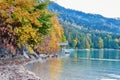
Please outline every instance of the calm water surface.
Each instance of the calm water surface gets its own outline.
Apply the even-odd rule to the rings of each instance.
[[[61,58],[58,58],[50,59],[44,63],[37,62],[32,64],[28,64],[26,68],[33,72],[39,76],[44,80],[120,80],[120,50],[70,50],[70,56],[61,56]]]

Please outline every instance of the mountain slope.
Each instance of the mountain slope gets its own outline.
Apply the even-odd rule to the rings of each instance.
[[[53,3],[55,4],[50,4],[48,8],[50,10],[54,12],[56,12],[60,14],[58,15],[59,19],[61,19],[65,21],[67,21],[71,23],[73,23],[89,30],[95,30],[107,32],[116,33],[118,33],[119,35],[120,31],[120,22],[119,18],[118,20],[116,19],[103,17],[103,16],[95,14],[84,13],[80,11],[70,10],[72,9],[67,9],[58,5],[59,4]]]

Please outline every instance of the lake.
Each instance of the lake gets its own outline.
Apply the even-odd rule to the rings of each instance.
[[[59,57],[61,58],[54,58],[50,59],[47,61],[42,63],[38,62],[26,65],[28,70],[32,71],[33,72],[43,80],[120,80],[120,50],[69,50],[70,52],[70,56],[66,56],[62,54],[63,55]]]

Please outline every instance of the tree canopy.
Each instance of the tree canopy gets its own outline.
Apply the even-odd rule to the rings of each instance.
[[[20,48],[26,45],[28,46],[35,47],[35,46],[40,44],[42,41],[46,39],[45,36],[46,35],[51,36],[52,34],[52,32],[54,32],[54,27],[51,26],[53,26],[52,17],[55,16],[55,15],[47,10],[47,6],[49,3],[49,1],[43,1],[39,3],[35,0],[1,0],[0,3],[0,46],[3,47],[10,49],[10,50],[15,52],[15,49],[19,47]],[[60,35],[64,35],[62,34],[57,34]],[[54,39],[51,40],[54,42]],[[55,34],[56,37],[56,33],[53,33],[54,34]],[[57,33],[57,30],[56,31]]]

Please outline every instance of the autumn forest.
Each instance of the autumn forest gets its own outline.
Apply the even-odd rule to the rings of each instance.
[[[45,1],[27,0],[0,0],[0,49],[4,49],[3,54],[6,50],[8,54],[9,53],[16,54],[23,53],[20,51],[23,51],[24,47],[27,47],[29,53],[33,55],[34,51],[41,53],[56,53],[60,48],[58,44],[59,42],[63,42],[66,41],[63,29],[59,23],[55,13],[48,11],[47,6],[52,2],[46,1]]]

